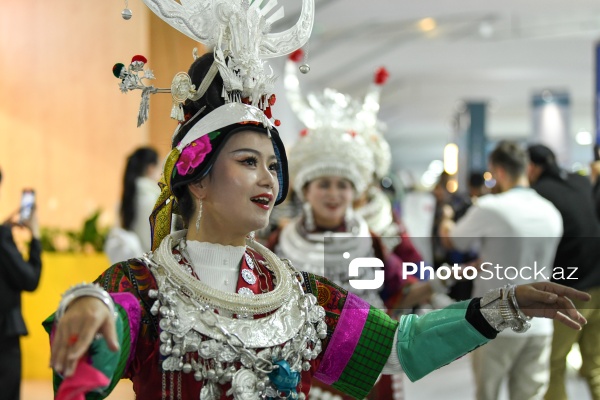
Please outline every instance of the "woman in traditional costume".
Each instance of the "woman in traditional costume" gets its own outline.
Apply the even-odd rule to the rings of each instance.
[[[152,10],[179,30],[215,48],[214,52],[196,60],[190,70],[191,81],[178,73],[171,89],[175,101],[185,101],[182,111],[176,102],[172,114],[185,120],[175,134],[161,182],[162,191],[152,216],[153,251],[140,258],[114,264],[91,285],[81,284],[66,291],[55,314],[44,323],[52,337],[52,362],[59,399],[94,391],[89,398],[105,398],[121,378],[131,379],[138,399],[305,399],[313,376],[355,398],[365,398],[381,373],[405,373],[413,381],[494,338],[505,327],[526,330],[528,316],[553,317],[576,329],[585,322],[566,297],[588,299],[585,293],[549,283],[497,289],[480,299],[464,302],[419,318],[411,314],[395,322],[382,311],[322,277],[299,271],[253,240],[250,233],[267,225],[271,208],[285,199],[288,182],[286,155],[277,131],[271,122],[272,76],[265,75],[259,56],[289,53],[305,43],[312,21],[312,1],[304,0],[300,24],[283,34],[267,34],[272,18],[264,17],[269,7],[259,8],[257,2],[236,4],[226,0],[197,4],[155,0],[147,1]],[[138,87],[135,67],[116,69],[125,89]],[[170,233],[172,212],[182,215],[187,230]],[[140,119],[145,120],[144,102]]]
[[[389,252],[380,235],[374,232],[371,223],[391,240],[399,237],[398,226],[393,223],[391,203],[383,193],[374,189],[372,183],[374,178],[387,174],[392,156],[384,141],[370,142],[377,116],[366,106],[376,101],[377,90],[372,90],[363,104],[346,95],[329,88],[318,94],[312,93],[305,98],[300,91],[294,60],[301,58],[297,51],[290,56],[286,66],[286,92],[292,108],[306,126],[289,154],[290,174],[294,192],[303,202],[301,214],[271,235],[266,246],[282,258],[289,259],[295,268],[325,277],[375,306],[393,315],[411,310],[416,306],[428,303],[433,290],[429,283],[418,282],[415,277],[402,278],[402,261],[415,262],[414,258],[405,261],[396,254]],[[351,279],[375,280],[377,272],[369,268],[359,268],[357,277],[349,274],[349,260],[374,257],[382,261],[384,276],[381,289],[351,287]],[[384,376],[369,395],[371,399],[394,398],[394,391],[390,376]],[[366,220],[360,214],[364,207],[355,212],[354,203],[360,198],[367,197],[367,193],[376,193],[378,201],[373,205],[381,208],[366,213],[370,220]],[[310,399],[328,398],[332,393],[316,380]],[[397,239],[392,246],[396,251],[400,243]]]

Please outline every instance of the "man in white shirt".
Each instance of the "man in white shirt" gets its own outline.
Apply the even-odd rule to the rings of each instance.
[[[552,203],[542,197],[530,188],[526,175],[527,155],[516,143],[501,141],[489,157],[490,170],[498,185],[499,193],[481,197],[456,224],[448,219],[442,222],[439,230],[445,245],[465,252],[478,242],[480,247],[480,261],[478,274],[474,281],[473,296],[480,297],[490,289],[508,284],[515,285],[537,281],[548,281],[551,277],[553,261],[562,233],[562,217]],[[501,333],[495,341],[475,350],[472,355],[476,386],[476,400],[497,400],[503,379],[507,379],[510,399],[542,399],[549,382],[549,371],[548,367],[552,334],[552,320],[534,320],[530,330],[520,336],[511,331]]]

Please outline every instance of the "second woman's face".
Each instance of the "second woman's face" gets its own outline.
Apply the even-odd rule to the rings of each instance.
[[[203,217],[207,216],[207,223],[213,224],[213,229],[226,230],[235,233],[246,234],[255,230],[264,228],[267,224],[279,191],[279,185],[277,177],[278,169],[278,161],[276,157],[271,139],[265,134],[252,131],[237,132],[229,139],[221,150],[213,167],[210,177],[202,181],[202,185],[206,187],[206,196],[203,202]]]
[[[340,225],[344,220],[347,209],[351,206],[354,195],[354,189],[352,183],[348,180],[344,178],[333,176],[328,176],[315,179],[307,185],[304,193],[306,200],[311,206],[316,223],[324,227],[334,227]]]

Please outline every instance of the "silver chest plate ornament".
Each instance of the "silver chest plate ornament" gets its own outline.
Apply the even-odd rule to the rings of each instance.
[[[289,274],[297,284],[291,285],[288,293],[283,293],[283,304],[265,317],[258,319],[232,318],[216,313],[214,306],[199,303],[196,296],[189,296],[189,286],[174,282],[172,267],[184,271],[174,258],[168,265],[155,253],[151,259],[146,259],[158,285],[158,290],[151,290],[149,296],[155,300],[150,313],[159,317],[160,335],[160,352],[163,357],[162,365],[163,371],[179,371],[193,375],[196,381],[203,382],[199,400],[220,400],[223,393],[222,385],[232,384],[225,394],[236,400],[287,399],[305,399],[304,394],[296,391],[301,372],[309,370],[311,366],[310,361],[316,359],[322,350],[321,340],[327,336],[327,328],[324,320],[325,312],[312,294],[305,294],[290,267],[279,260],[276,271]],[[244,302],[240,302],[239,309],[233,313],[243,316],[261,314],[260,312],[249,313]],[[255,295],[250,297],[244,296],[246,300],[258,298],[263,295]],[[277,262],[271,257],[270,267]],[[282,283],[287,277],[278,275]]]

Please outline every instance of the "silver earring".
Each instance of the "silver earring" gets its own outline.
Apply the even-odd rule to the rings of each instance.
[[[309,203],[308,202],[303,204],[304,222],[305,229],[309,232],[311,232],[315,230],[316,229],[312,209]]]
[[[195,226],[197,231],[199,231],[200,227],[200,221],[202,216],[203,204],[201,199],[198,204],[198,213]]]
[[[346,231],[351,233],[356,236],[359,232],[359,228],[355,215],[355,210],[351,207],[353,206],[349,206],[346,211],[344,218],[345,223],[346,227]]]
[[[346,210],[344,218],[345,226],[346,224],[346,229],[350,230],[350,226],[354,221],[354,211],[351,205]]]
[[[132,11],[128,8],[128,0],[125,0],[125,8],[122,12],[121,14],[123,19],[126,20],[127,20],[131,19],[132,15]]]

